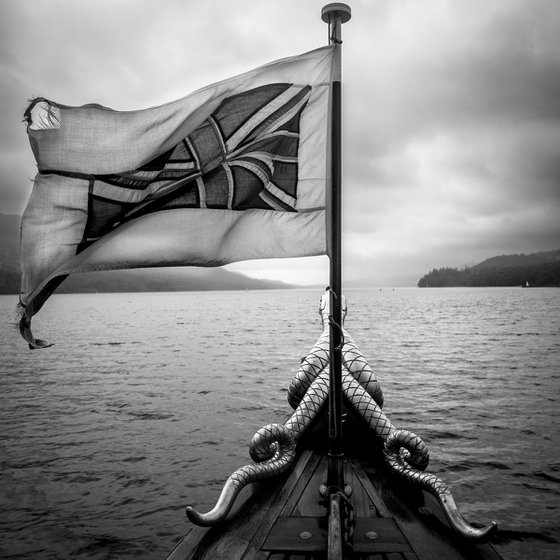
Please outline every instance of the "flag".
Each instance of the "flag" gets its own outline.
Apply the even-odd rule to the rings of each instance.
[[[324,47],[301,55],[277,61],[202,89],[175,102],[144,110],[123,112],[92,104],[72,108],[41,98],[32,101],[25,114],[30,143],[39,169],[21,223],[22,282],[20,296],[20,332],[33,348],[46,346],[31,333],[31,318],[68,274],[92,271],[184,265],[217,266],[241,260],[319,255],[326,252],[326,202],[328,119],[334,47]]]

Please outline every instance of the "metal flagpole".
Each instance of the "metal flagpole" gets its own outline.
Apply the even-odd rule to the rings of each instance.
[[[341,310],[342,290],[341,210],[342,200],[342,151],[341,128],[341,63],[342,25],[351,18],[351,10],[348,5],[340,3],[332,3],[323,7],[321,17],[329,26],[329,43],[335,46],[335,57],[333,73],[331,108],[331,185],[329,243],[330,266],[330,365],[329,404],[329,442],[327,487],[344,489],[343,470],[342,410],[342,314]]]
[[[329,560],[341,560],[344,556],[344,549],[342,501],[342,493],[344,489],[342,423],[342,347],[343,343],[342,326],[342,251],[341,247],[342,219],[341,211],[342,199],[342,150],[341,127],[341,62],[342,24],[350,20],[351,12],[349,5],[338,3],[332,3],[323,7],[321,17],[329,25],[329,44],[334,45],[335,55],[332,81],[330,147],[331,147],[329,236],[330,276],[329,339],[330,345],[329,404],[329,440],[327,486],[329,490],[329,514],[327,556]]]

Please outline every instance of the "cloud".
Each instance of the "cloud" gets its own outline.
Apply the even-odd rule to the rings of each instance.
[[[347,261],[382,264],[393,254],[391,269],[404,273],[420,263],[457,266],[498,253],[550,249],[560,246],[560,168],[559,115],[560,92],[559,7],[550,2],[494,2],[490,5],[477,2],[416,2],[392,2],[372,31],[373,39],[362,33],[351,57],[345,48],[346,98],[346,201]],[[370,50],[370,58],[356,56],[359,50]],[[372,264],[364,273],[368,274],[376,267]]]
[[[546,250],[560,247],[560,4],[551,0],[484,0],[366,1],[350,1],[354,16],[344,27],[344,194],[345,269],[347,278],[421,275],[434,266],[463,266],[497,254]],[[41,94],[72,106],[94,101],[119,109],[143,108],[170,101],[205,85],[281,57],[296,54],[326,43],[326,27],[318,18],[324,2],[290,0],[172,1],[4,0],[0,5],[0,64],[4,115],[0,141],[0,159],[4,170],[0,198],[3,209],[20,212],[30,189],[28,178],[35,174],[21,118],[28,97]],[[323,282],[325,259],[241,264],[253,274],[276,274],[281,278]]]

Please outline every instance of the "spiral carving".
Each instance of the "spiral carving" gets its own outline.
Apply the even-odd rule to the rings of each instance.
[[[396,430],[389,435],[384,445],[384,453],[385,459],[394,473],[408,481],[416,484],[433,495],[439,502],[452,528],[463,537],[474,540],[487,540],[497,531],[497,524],[493,522],[483,528],[477,528],[467,522],[460,514],[453,497],[446,483],[434,474],[422,472],[427,466],[429,458],[426,446],[420,438],[411,432],[403,430]]]
[[[298,406],[284,425],[272,424],[263,427],[253,436],[249,452],[255,464],[250,464],[236,470],[227,480],[216,504],[212,510],[202,514],[189,505],[186,509],[187,517],[196,525],[209,526],[218,523],[226,518],[241,490],[249,483],[279,475],[291,466],[295,458],[297,440],[315,418],[327,400],[328,394],[328,374],[320,374],[314,380]]]
[[[260,463],[247,465],[236,470],[227,480],[216,504],[212,510],[206,513],[200,513],[189,505],[186,509],[187,517],[194,523],[201,526],[210,526],[224,520],[231,509],[239,493],[247,484],[277,475],[289,468],[295,458],[296,444],[291,432],[282,425],[278,424],[272,424],[263,427],[254,435],[251,447],[251,455]]]
[[[241,489],[251,482],[277,475],[287,470],[294,461],[297,441],[317,416],[327,400],[329,391],[329,292],[322,296],[320,308],[323,330],[309,354],[303,360],[288,389],[288,400],[294,411],[284,424],[271,424],[263,427],[254,435],[250,447],[250,455],[255,463],[237,469],[228,479],[214,508],[209,513],[200,513],[191,507],[187,507],[187,515],[193,523],[205,526],[212,525],[225,519]],[[488,539],[496,530],[498,525],[494,522],[482,529],[472,526],[460,515],[449,488],[440,478],[425,471],[429,462],[429,453],[426,445],[420,437],[408,431],[396,429],[382,410],[383,394],[373,371],[349,333],[342,327],[343,337],[342,360],[342,389],[348,403],[367,423],[377,437],[384,441],[384,459],[393,473],[419,486],[437,498],[452,528],[464,537],[477,540]],[[344,298],[342,303],[343,319],[346,314],[346,302]]]

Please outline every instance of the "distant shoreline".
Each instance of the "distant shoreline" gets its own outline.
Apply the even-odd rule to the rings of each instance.
[[[560,287],[560,249],[557,250],[530,254],[504,255],[490,258],[474,266],[461,269],[447,267],[433,270],[421,278],[418,282],[418,287],[424,288],[431,287]]]

